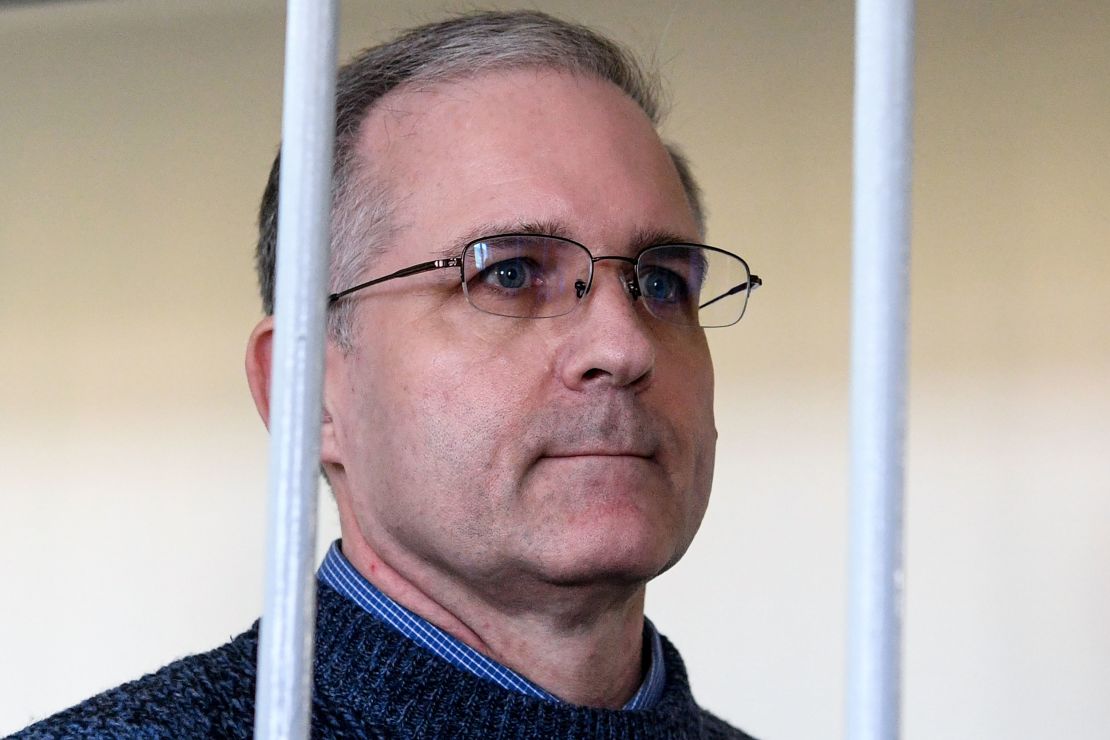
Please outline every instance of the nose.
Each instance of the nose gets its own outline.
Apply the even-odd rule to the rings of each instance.
[[[649,385],[656,358],[656,342],[650,322],[654,322],[633,299],[635,284],[626,265],[599,262],[596,266],[592,285],[579,306],[568,318],[570,329],[563,343],[559,370],[564,384],[574,390],[586,390],[601,386],[641,389]]]

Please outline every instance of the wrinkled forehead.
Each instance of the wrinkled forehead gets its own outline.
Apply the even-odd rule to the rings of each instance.
[[[673,163],[648,117],[632,99],[611,83],[580,74],[527,68],[426,85],[413,84],[389,93],[372,109],[361,128],[356,152],[393,196],[395,227],[400,231],[417,231],[423,238],[440,245],[487,223],[556,222],[567,225],[571,236],[586,241],[621,239],[621,231],[667,230],[696,239],[698,230]]]

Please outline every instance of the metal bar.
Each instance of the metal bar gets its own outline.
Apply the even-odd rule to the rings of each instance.
[[[337,0],[289,0],[287,12],[275,299],[275,326],[270,408],[269,508],[265,600],[258,657],[258,677],[254,731],[257,738],[308,738],[310,725],[315,611],[314,560],[321,415],[333,143],[334,139],[337,16]]]
[[[900,734],[902,598],[903,594],[902,537],[909,245],[912,140],[913,0],[858,0],[856,14],[853,247],[851,534],[846,736],[850,740],[892,740]]]

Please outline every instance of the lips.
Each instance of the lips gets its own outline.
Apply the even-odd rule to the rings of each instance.
[[[547,453],[543,457],[554,458],[599,457],[630,457],[646,459],[650,459],[654,456],[652,452],[647,452],[631,450],[583,450],[581,451],[573,451],[554,453]]]
[[[541,457],[556,459],[589,458],[635,458],[649,460],[655,459],[659,446],[653,437],[649,439],[648,435],[638,434],[639,439],[625,440],[615,445],[613,440],[598,441],[568,440],[564,443],[548,444],[542,452]]]
[[[642,424],[618,429],[609,428],[604,436],[600,434],[589,434],[591,427],[587,425],[580,426],[573,432],[557,436],[547,443],[541,453],[543,457],[556,458],[594,457],[634,458],[653,459],[660,448],[657,435],[648,432],[650,425]],[[630,428],[636,431],[623,431]]]

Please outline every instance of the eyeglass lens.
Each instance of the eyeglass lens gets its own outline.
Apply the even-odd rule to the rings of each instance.
[[[496,315],[526,318],[558,317],[573,310],[589,285],[593,260],[585,247],[566,239],[535,235],[509,235],[485,239],[470,244],[464,252],[463,277],[467,299],[477,309]],[[740,320],[748,297],[749,270],[741,259],[725,251],[697,245],[663,245],[644,250],[637,261],[636,278],[645,307],[657,318],[676,324],[709,327],[727,326]]]

